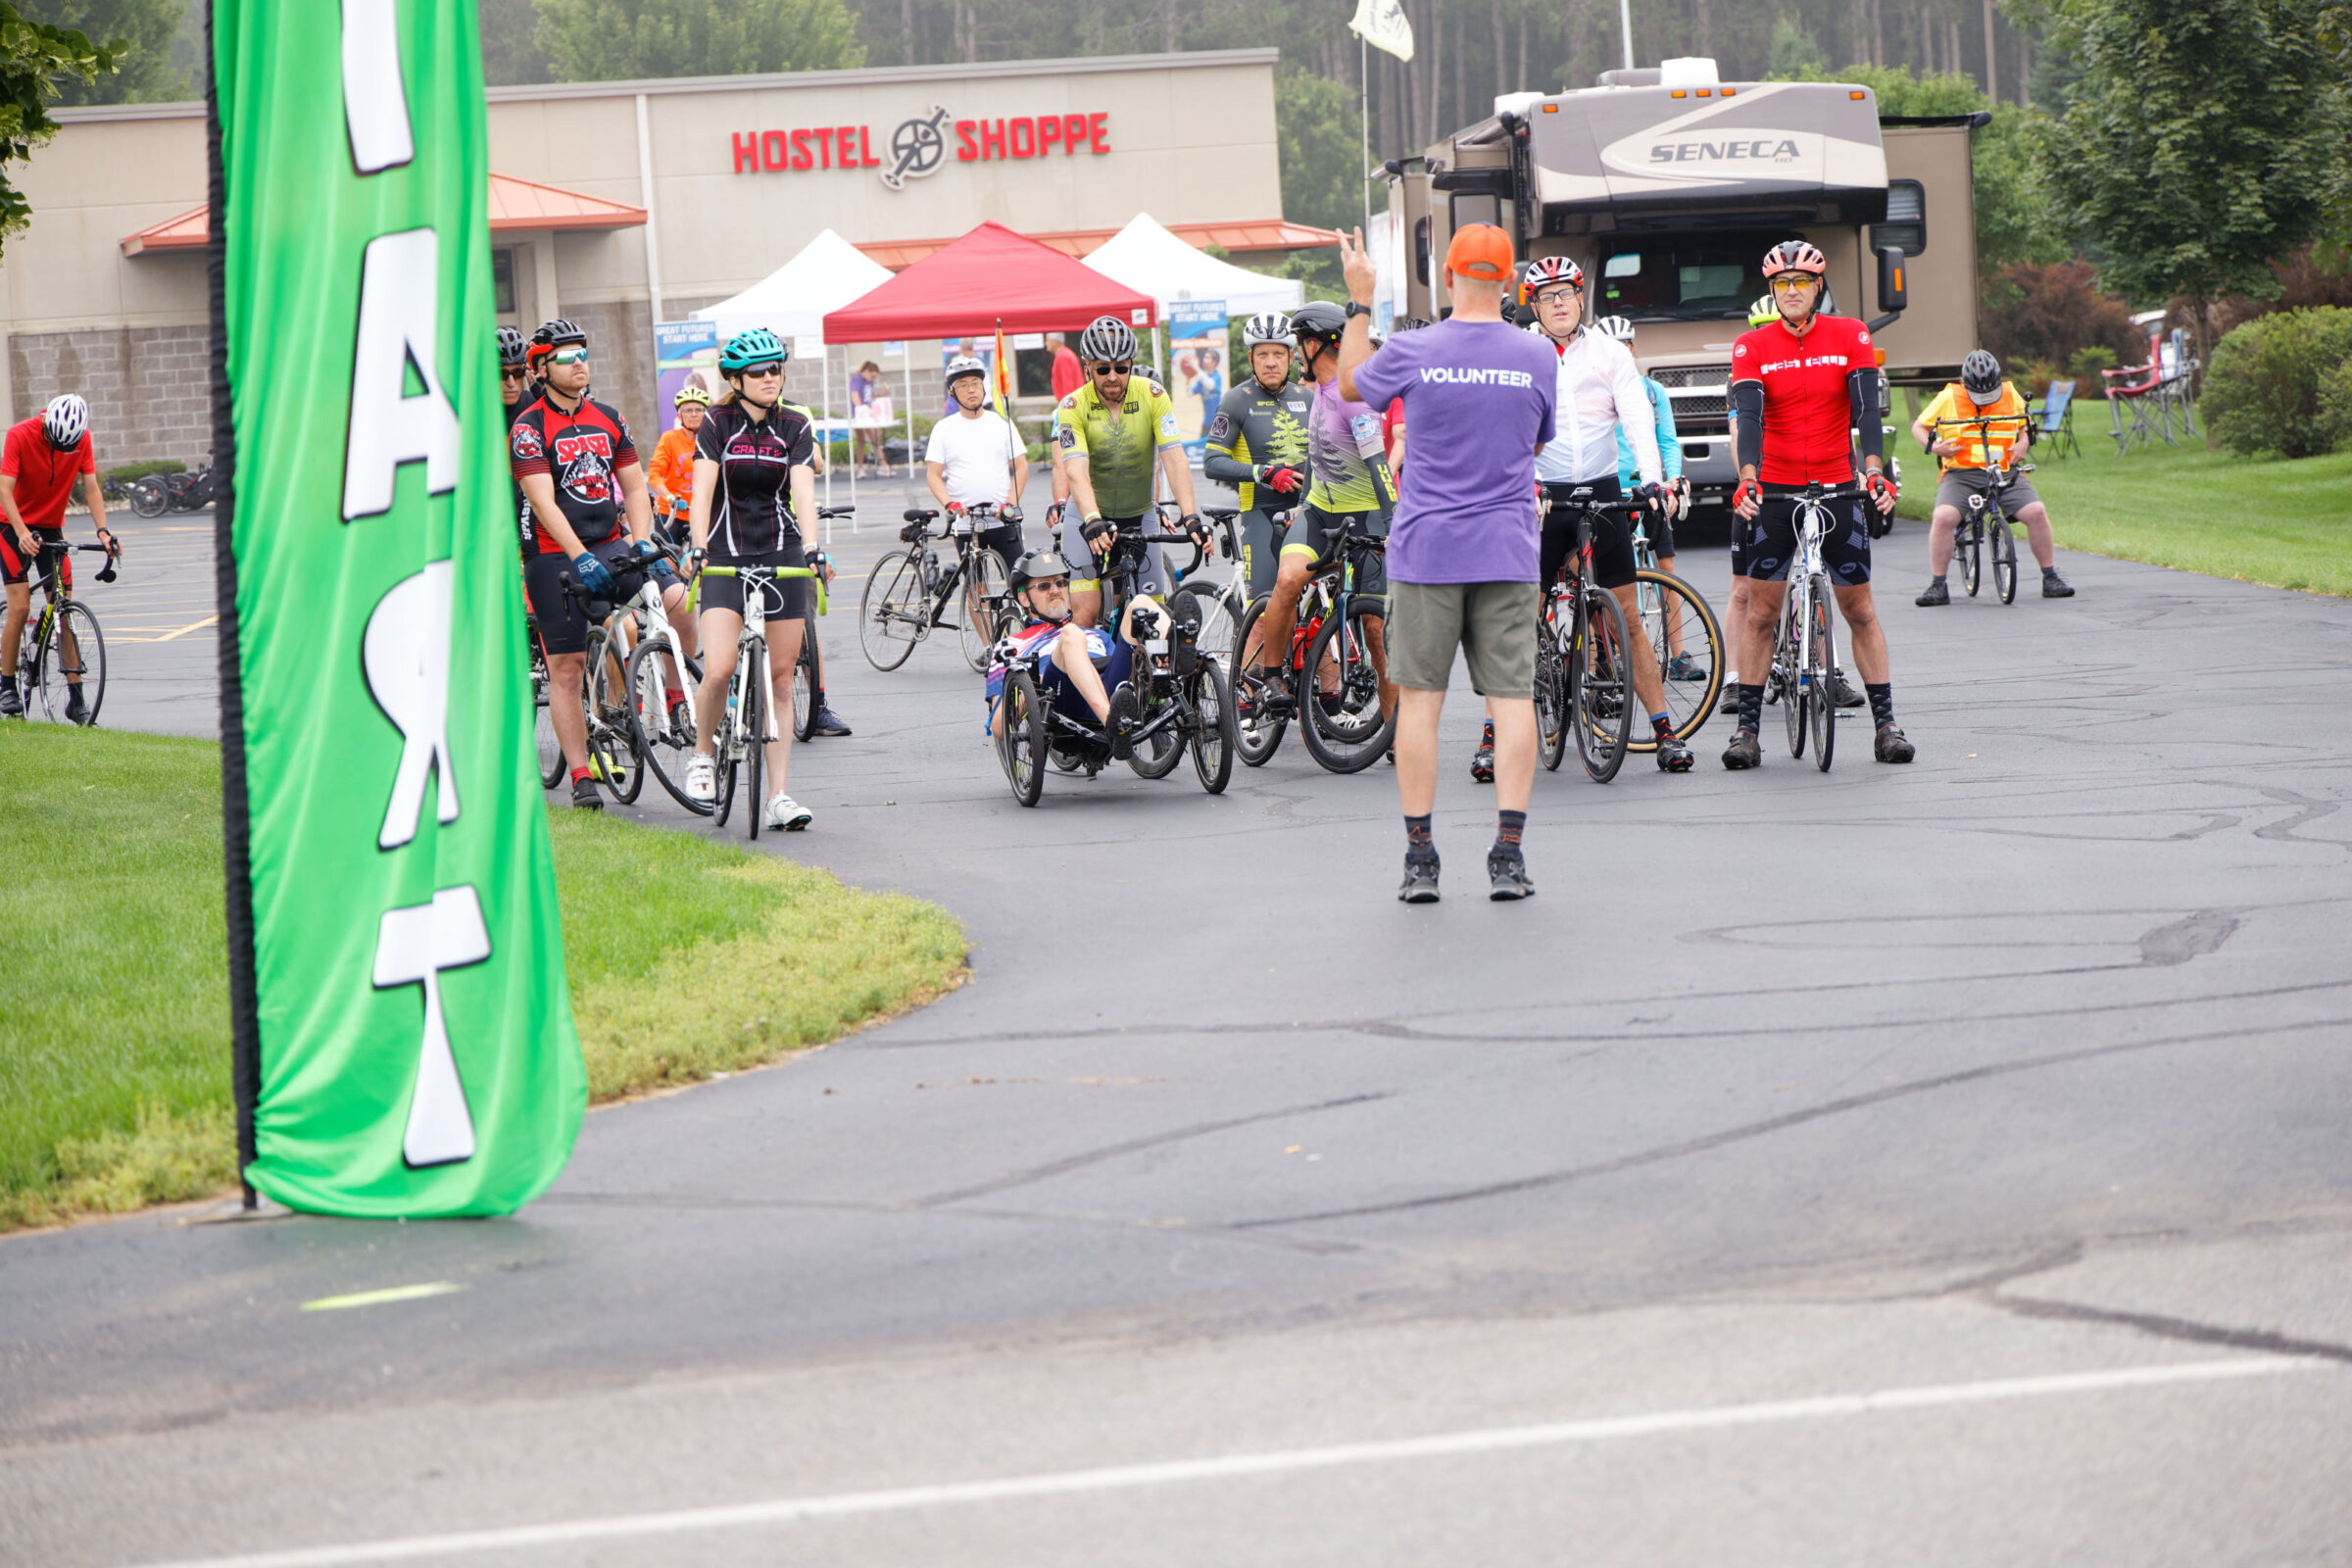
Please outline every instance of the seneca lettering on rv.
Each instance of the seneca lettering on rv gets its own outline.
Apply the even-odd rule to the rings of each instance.
[[[1650,149],[1650,161],[1654,163],[1696,161],[1793,159],[1800,155],[1794,139],[1772,140],[1758,139],[1724,143],[1702,142],[1685,142],[1653,145]]]

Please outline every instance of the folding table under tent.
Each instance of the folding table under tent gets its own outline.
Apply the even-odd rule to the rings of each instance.
[[[1223,299],[1228,317],[1245,317],[1266,311],[1294,312],[1304,303],[1303,283],[1296,279],[1270,277],[1212,257],[1167,229],[1148,214],[1138,214],[1117,233],[1086,257],[1083,265],[1154,299],[1164,318],[1179,301]]]
[[[713,321],[721,342],[743,331],[762,326],[789,342],[816,337],[832,344],[847,340],[822,338],[824,314],[851,303],[890,280],[893,274],[829,228],[821,231],[774,272],[735,296],[690,314],[692,319]],[[825,414],[830,415],[830,359],[820,355]],[[853,505],[856,493],[856,463],[852,459],[850,484]],[[826,502],[830,503],[831,465],[827,465]]]

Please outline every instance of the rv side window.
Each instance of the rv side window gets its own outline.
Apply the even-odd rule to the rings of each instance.
[[[1417,279],[1424,286],[1431,284],[1432,239],[1432,220],[1425,215],[1416,221],[1414,231],[1415,237],[1413,266]]]
[[[1484,223],[1504,226],[1502,198],[1491,194],[1469,193],[1454,196],[1451,201],[1451,228],[1457,232],[1467,223]]]
[[[1895,179],[1888,182],[1886,221],[1872,226],[1872,248],[1893,245],[1900,248],[1907,257],[1922,254],[1926,248],[1926,227],[1924,216],[1924,186],[1919,180]]]

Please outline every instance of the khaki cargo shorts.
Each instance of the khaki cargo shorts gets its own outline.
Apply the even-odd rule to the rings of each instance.
[[[1949,507],[1966,514],[1970,495],[1993,490],[1993,475],[1985,469],[1954,467],[1944,470],[1940,477],[1935,500],[1936,507]],[[2037,503],[2040,499],[2028,476],[2020,474],[2002,491],[2000,499],[2009,515],[2013,517],[2026,506]]]
[[[1540,593],[1534,582],[1495,582],[1427,585],[1393,581],[1390,585],[1390,615],[1387,625],[1389,676],[1396,685],[1443,692],[1448,684],[1457,646],[1467,660],[1475,691],[1483,696],[1505,700],[1532,699]]]

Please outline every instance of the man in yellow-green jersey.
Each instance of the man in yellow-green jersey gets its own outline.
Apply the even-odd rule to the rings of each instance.
[[[1053,436],[1058,468],[1082,524],[1063,533],[1064,557],[1070,566],[1073,616],[1082,627],[1098,624],[1102,607],[1099,563],[1109,555],[1118,533],[1140,534],[1152,513],[1156,476],[1163,471],[1188,532],[1201,533],[1191,476],[1168,393],[1149,377],[1134,374],[1137,344],[1132,330],[1115,317],[1099,317],[1082,335],[1078,350],[1088,380],[1056,406]],[[1145,550],[1139,592],[1164,594],[1168,585],[1156,546]]]

